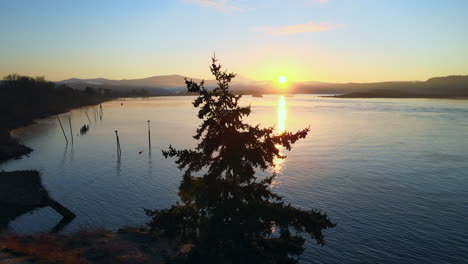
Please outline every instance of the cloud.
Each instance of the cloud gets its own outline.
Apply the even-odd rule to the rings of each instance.
[[[198,5],[203,7],[217,9],[217,10],[226,11],[248,11],[254,9],[252,8],[247,8],[238,6],[234,1],[230,0],[188,0],[185,2]]]
[[[327,25],[329,24],[323,22],[319,23],[310,22],[308,23],[291,25],[287,26],[277,27],[262,27],[261,29],[271,34],[276,35],[285,35],[296,34],[312,32],[318,32],[325,31],[333,29],[337,27],[336,25]]]
[[[240,11],[240,12],[257,10],[257,8],[250,6],[245,6],[246,0],[180,0],[183,2],[197,5],[202,7],[215,9],[226,12],[235,11]],[[326,3],[331,0],[301,0],[304,4],[311,3]],[[244,5],[241,4],[244,3]]]

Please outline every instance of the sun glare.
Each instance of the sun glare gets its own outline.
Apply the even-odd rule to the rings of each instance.
[[[285,84],[287,81],[287,77],[283,75],[284,76],[280,76],[278,79],[278,82],[281,84]]]

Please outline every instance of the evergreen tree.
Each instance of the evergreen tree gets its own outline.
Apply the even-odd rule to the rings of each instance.
[[[182,262],[187,263],[295,263],[304,249],[304,239],[301,233],[309,233],[320,245],[324,245],[322,230],[335,226],[324,213],[314,210],[302,210],[282,201],[282,197],[270,191],[270,186],[276,174],[260,179],[255,176],[256,170],[264,171],[273,166],[275,158],[286,158],[279,153],[278,145],[291,151],[291,145],[301,138],[306,138],[309,128],[294,133],[286,132],[276,135],[273,127],[262,128],[244,123],[242,119],[251,113],[251,106],[239,106],[240,95],[235,95],[229,91],[229,84],[236,75],[222,70],[214,57],[210,68],[217,81],[217,87],[212,90],[205,89],[203,80],[200,84],[186,79],[186,84],[189,92],[199,94],[192,104],[199,109],[198,118],[203,121],[193,137],[200,142],[194,150],[177,150],[171,146],[163,154],[166,158],[175,157],[178,168],[185,171],[179,190],[180,201],[168,209],[158,210],[145,210],[152,219],[148,226],[155,230],[162,230],[168,235],[193,244],[193,248]]]

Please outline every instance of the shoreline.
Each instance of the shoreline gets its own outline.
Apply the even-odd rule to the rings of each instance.
[[[14,124],[9,124],[0,127],[0,164],[9,160],[16,159],[20,159],[24,156],[26,156],[34,150],[31,148],[23,144],[16,138],[12,137],[11,132],[16,129],[31,125],[36,123],[36,120],[45,118],[60,114],[66,113],[75,109],[83,107],[97,105],[107,101],[113,100],[118,98],[111,97],[107,97],[101,98],[95,97],[93,98],[89,98],[85,103],[73,105],[59,110],[44,114],[38,114],[33,116],[29,116],[27,119],[19,120],[15,120]]]
[[[74,213],[54,199],[50,197],[46,189],[42,184],[41,176],[37,170],[16,170],[14,171],[0,171],[0,209],[0,233],[7,229],[11,221],[22,215],[39,208],[46,207],[50,207],[64,218],[52,228],[51,232],[58,232],[77,216]],[[12,130],[37,123],[36,120],[53,116],[86,106],[97,105],[117,98],[111,97],[86,97],[84,100],[72,103],[54,111],[50,111],[46,114],[36,113],[27,116],[21,120],[15,120],[0,127],[0,164],[13,159],[20,159],[32,152],[33,149],[23,144],[16,138],[11,135]]]
[[[12,261],[7,263],[22,263],[13,261],[22,259],[26,259],[32,263],[149,263],[164,263],[165,256],[181,253],[180,245],[177,241],[169,239],[162,234],[150,232],[146,227],[127,227],[114,231],[101,230],[99,231],[83,231],[70,234],[40,234],[20,235],[9,233],[0,234],[0,255],[5,256],[0,259],[0,264],[5,260]]]

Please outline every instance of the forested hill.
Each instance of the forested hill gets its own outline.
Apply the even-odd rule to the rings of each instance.
[[[385,97],[385,94],[393,93],[394,94],[398,94],[402,97],[468,97],[468,76],[450,76],[446,77],[437,77],[431,78],[426,81],[402,82],[388,82],[366,83],[298,83],[292,87],[291,92],[296,93],[338,94],[365,93],[379,91],[387,91],[384,93],[380,93],[381,97]]]
[[[48,81],[41,77],[31,77],[12,74],[5,77],[0,84],[0,161],[10,158],[18,157],[29,152],[30,149],[21,145],[9,136],[9,131],[14,128],[31,123],[36,119],[46,117],[50,115],[62,113],[74,108],[87,105],[98,104],[113,97],[104,90],[89,89],[82,91],[73,89],[65,85],[57,85],[53,82]]]

